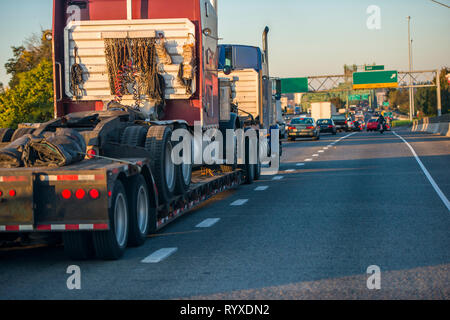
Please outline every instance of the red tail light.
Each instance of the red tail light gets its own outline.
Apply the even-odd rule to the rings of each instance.
[[[328,128],[333,128],[333,125],[329,125]]]
[[[12,197],[16,196],[16,191],[14,190],[10,190],[9,193],[10,196]]]
[[[312,126],[307,126],[306,129],[314,129],[314,127]]]
[[[70,199],[72,195],[72,192],[70,190],[66,189],[64,190],[63,190],[61,194],[64,199]]]
[[[94,149],[90,149],[87,151],[87,155],[89,159],[93,159],[96,155],[97,157],[97,151]]]
[[[94,189],[93,189],[89,191],[89,194],[92,199],[94,199],[94,200],[99,198],[100,194],[98,190]]]
[[[86,192],[82,189],[78,189],[80,190],[77,190],[75,194],[76,198],[80,200],[84,198],[86,194]]]
[[[297,128],[293,127],[288,127],[289,130],[295,130]]]
[[[0,197],[3,196],[3,192],[1,190],[0,193]]]

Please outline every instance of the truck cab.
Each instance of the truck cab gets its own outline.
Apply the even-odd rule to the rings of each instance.
[[[232,102],[239,107],[239,116],[245,117],[250,116],[257,120],[258,124],[264,128],[269,128],[273,121],[272,90],[272,81],[269,77],[268,63],[265,52],[258,47],[242,45],[219,45],[219,78],[230,78],[236,95]]]

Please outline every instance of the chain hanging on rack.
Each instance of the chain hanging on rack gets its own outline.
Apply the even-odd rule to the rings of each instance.
[[[78,48],[74,46],[74,57],[75,61],[74,63],[71,67],[70,76],[70,80],[71,90],[75,99],[79,100],[82,96],[82,85],[84,81],[83,80],[83,70],[80,64],[78,64]]]

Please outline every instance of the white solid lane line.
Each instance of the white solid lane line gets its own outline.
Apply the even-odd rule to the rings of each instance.
[[[246,199],[241,199],[237,200],[230,204],[232,206],[240,206],[248,202],[250,200]]]
[[[163,248],[153,253],[140,262],[145,263],[158,263],[164,260],[174,253],[179,249],[177,248]]]
[[[208,228],[214,225],[220,221],[220,218],[211,218],[207,219],[197,225],[196,228]]]
[[[254,191],[264,191],[268,189],[270,187],[266,186],[261,186],[257,187]]]
[[[440,198],[449,211],[450,211],[450,202],[436,183],[426,168],[421,161],[417,154],[413,148],[404,138],[399,135],[394,131],[393,133],[399,138],[408,146],[415,158],[424,173]]]

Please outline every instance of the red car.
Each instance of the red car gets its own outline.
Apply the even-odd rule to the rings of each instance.
[[[370,119],[367,124],[366,130],[369,132],[370,131],[377,131],[378,127],[378,120],[376,119]]]

